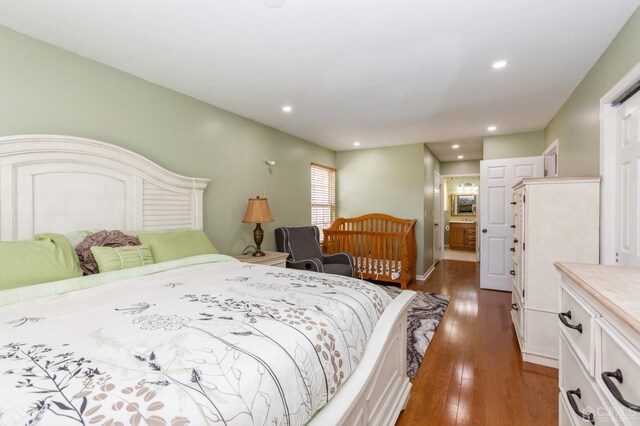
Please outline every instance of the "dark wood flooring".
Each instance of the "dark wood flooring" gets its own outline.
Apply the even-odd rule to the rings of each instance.
[[[415,425],[555,425],[558,421],[558,384],[557,370],[550,368],[522,362],[510,317],[511,293],[481,290],[479,286],[479,263],[442,260],[427,280],[411,286],[414,290],[434,292],[450,296],[450,304],[437,330],[414,382],[409,403],[397,422],[398,426]]]

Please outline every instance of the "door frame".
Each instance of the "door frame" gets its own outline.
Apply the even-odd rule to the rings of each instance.
[[[479,200],[480,195],[479,186],[478,187],[478,192],[476,195],[476,252],[479,261],[480,252],[479,237],[478,231],[479,229],[480,207]],[[447,178],[454,177],[476,177],[479,185],[480,173],[476,173],[452,174],[440,175],[441,183]],[[444,259],[444,251],[445,247],[444,242],[444,238],[445,226],[440,226],[441,240],[441,245],[442,255],[441,259]],[[444,221],[444,213],[445,195],[441,193],[441,221]]]
[[[616,161],[617,119],[617,109],[610,104],[640,79],[640,63],[638,63],[600,99],[600,173],[602,177],[601,192],[600,223],[600,263],[608,265],[615,265],[616,255],[616,218],[617,208],[615,198],[618,187],[617,176],[615,166]]]
[[[435,176],[438,175],[438,189],[440,192],[440,202],[438,206],[434,205],[434,209],[439,209],[439,223],[437,235],[434,232],[434,239],[433,243],[434,249],[434,266],[438,263],[444,259],[444,242],[443,221],[444,217],[443,202],[443,192],[442,194],[443,186],[443,178],[439,171],[434,171],[434,192],[436,188]],[[436,243],[439,239],[440,243],[440,252],[438,258],[438,262],[435,261],[435,251]]]
[[[551,145],[548,146],[542,154],[543,157],[545,157],[545,177],[555,177],[559,176],[558,168],[559,150],[559,139],[556,138]],[[550,156],[555,156],[555,174],[552,176],[546,175],[546,158]]]

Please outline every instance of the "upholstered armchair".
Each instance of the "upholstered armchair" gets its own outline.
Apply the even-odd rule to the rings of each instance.
[[[289,257],[286,263],[288,268],[312,271],[353,277],[354,271],[354,264],[352,255],[348,253],[338,253],[330,255],[323,255],[319,241],[319,230],[317,226],[303,226],[301,227],[283,227],[275,229],[277,247],[278,251],[288,253]]]

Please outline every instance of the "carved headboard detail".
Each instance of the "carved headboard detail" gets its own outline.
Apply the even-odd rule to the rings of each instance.
[[[210,180],[178,175],[133,152],[111,144],[85,138],[53,135],[20,135],[0,138],[0,240],[6,241],[28,239],[39,232],[54,232],[63,233],[76,230],[117,229],[133,231],[175,229],[203,229],[203,193]]]

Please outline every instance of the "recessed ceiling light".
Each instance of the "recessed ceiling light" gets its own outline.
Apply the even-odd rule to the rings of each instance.
[[[487,126],[487,130],[492,132],[496,130],[497,128],[497,127],[493,125],[488,127]]]
[[[452,146],[453,149],[458,149],[459,147],[459,145],[457,144],[455,144],[453,145]]]
[[[288,113],[292,111],[292,107],[290,106],[283,106],[282,109],[283,112]]]
[[[458,155],[457,159],[458,157],[458,159],[462,159],[465,157],[462,155]]]
[[[360,146],[360,142],[357,141],[352,144],[357,147]]]
[[[509,63],[505,60],[500,60],[498,61],[493,63],[492,66],[495,69],[500,69],[506,67],[506,65]]]

